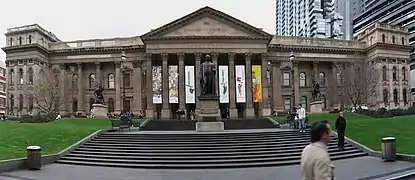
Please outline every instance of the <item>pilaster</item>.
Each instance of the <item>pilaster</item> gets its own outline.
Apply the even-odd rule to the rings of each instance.
[[[246,117],[254,117],[255,115],[253,106],[252,87],[252,65],[251,63],[252,53],[245,53],[246,68],[245,73],[246,73],[245,77],[246,87]]]
[[[300,86],[299,75],[298,62],[293,62],[294,70],[294,86],[295,102],[294,106],[297,106],[299,104],[300,94]]]
[[[319,83],[319,78],[318,63],[320,62],[316,61],[313,61],[313,80]]]
[[[101,63],[97,61],[95,62],[96,70],[96,82],[100,83],[101,84],[103,82],[102,79],[101,67]]]
[[[139,114],[142,110],[142,92],[141,94],[142,86],[142,62],[141,60],[137,60],[133,62],[133,78],[134,76],[133,87],[134,92],[133,101],[133,114]]]
[[[273,62],[272,63],[272,93],[273,105],[274,111],[282,112],[283,110],[282,93],[281,89],[282,81],[282,74],[280,66],[281,66],[281,62],[275,61]]]
[[[337,85],[337,69],[335,64],[333,62],[332,64],[331,71],[332,69],[331,76],[331,82],[329,82],[329,87],[328,89],[330,94],[329,95],[330,102],[332,110],[339,107],[337,100],[337,95],[335,90]]]
[[[85,114],[84,107],[84,95],[83,76],[83,64],[81,63],[77,63],[78,73],[78,113],[83,114]]]
[[[201,91],[200,80],[200,66],[202,53],[198,52],[196,53],[194,53],[195,59],[195,67],[196,71],[195,73],[196,89],[195,87],[196,93],[196,110],[199,111],[200,107],[200,105],[199,101],[198,96],[200,96]],[[196,112],[197,115],[199,113],[197,112]]]
[[[267,76],[268,62],[266,53],[262,53],[264,54],[261,54],[261,70],[262,94],[262,98],[263,102],[261,103],[260,104],[260,111],[262,108],[262,116],[268,116],[271,114],[270,105],[269,107],[268,90],[269,86]]]
[[[228,53],[229,65],[228,69],[229,71],[229,81],[228,79],[229,85],[229,114],[230,118],[237,118],[238,116],[236,107],[235,88],[236,87],[235,82],[236,84],[235,77],[235,53]]]
[[[217,71],[218,72],[218,59],[219,53],[215,52],[213,52],[212,55],[212,61],[215,67],[215,68]],[[214,81],[215,85],[215,91],[217,95],[219,91],[219,85],[218,81],[219,83],[218,73],[217,74],[216,72]]]
[[[67,96],[68,98],[67,90],[68,92],[66,77],[66,72],[65,65],[61,65],[60,68],[60,74],[59,78],[60,86],[60,91],[62,100],[62,104],[63,106],[61,111],[60,112],[61,115],[64,115],[68,113],[68,101]],[[73,77],[71,76],[70,76],[71,78]],[[27,80],[26,82],[28,82]]]
[[[179,96],[179,108],[181,109],[185,109],[185,76],[185,68],[184,63],[185,57],[185,53],[179,53],[177,54],[179,61]]]
[[[119,62],[115,62],[115,88],[116,92],[115,105],[115,112],[116,114],[120,114],[121,112],[121,104],[122,100],[121,93],[121,76],[120,69],[121,63]]]
[[[147,96],[147,102],[146,117],[151,118],[155,117],[154,116],[154,112],[153,97],[153,89],[152,70],[152,54],[146,54],[146,82],[147,88],[146,86],[147,92],[146,90]]]
[[[170,117],[169,102],[169,87],[168,85],[169,81],[168,60],[168,55],[167,53],[163,53],[162,55],[161,53],[162,61],[162,90],[163,88],[162,97],[162,118],[168,118]]]

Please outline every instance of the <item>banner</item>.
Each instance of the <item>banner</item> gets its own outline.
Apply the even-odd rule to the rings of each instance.
[[[169,66],[169,103],[179,103],[179,99],[178,84],[178,80],[179,76],[178,71],[178,66],[176,65],[171,65],[173,66]]]
[[[245,70],[244,65],[236,65],[235,68],[235,72],[236,90],[236,102],[239,103],[245,103],[246,101],[246,93],[245,76]]]
[[[220,103],[229,103],[229,88],[228,79],[229,81],[228,72],[228,66],[219,66],[219,87]]]
[[[195,103],[196,96],[195,93],[195,67],[193,66],[185,66],[185,102],[188,103]]]
[[[262,79],[261,65],[252,65],[252,88],[253,102],[263,102],[262,97],[262,84],[261,77]]]
[[[153,103],[156,104],[162,104],[162,67],[160,66],[153,66],[152,68],[152,72],[153,90]]]

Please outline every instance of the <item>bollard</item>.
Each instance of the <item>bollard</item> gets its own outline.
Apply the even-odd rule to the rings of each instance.
[[[27,168],[30,170],[38,170],[40,169],[42,164],[41,151],[41,147],[37,146],[31,146],[27,147]]]
[[[386,161],[395,161],[396,159],[396,143],[395,145],[396,139],[393,137],[385,137],[383,138],[382,139],[382,146],[381,144],[382,150],[382,158]]]

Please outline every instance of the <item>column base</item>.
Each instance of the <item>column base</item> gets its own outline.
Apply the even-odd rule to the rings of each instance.
[[[85,112],[83,111],[77,111],[77,115],[85,116]]]
[[[232,118],[237,118],[238,117],[238,113],[237,109],[229,109],[229,117]]]
[[[282,107],[275,107],[274,110],[275,111],[279,113],[284,112],[284,108]]]
[[[154,110],[152,109],[146,109],[145,112],[145,117],[148,118],[153,118],[154,116]]]
[[[170,118],[170,110],[168,109],[162,109],[161,116],[161,118],[166,119]]]
[[[246,112],[246,118],[248,118],[255,117],[255,113],[254,108],[246,108],[245,112],[246,110],[245,114]]]
[[[269,108],[263,108],[262,111],[262,117],[266,117],[271,116],[271,109]]]

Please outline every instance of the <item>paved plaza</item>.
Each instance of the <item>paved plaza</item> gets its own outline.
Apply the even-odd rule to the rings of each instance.
[[[44,166],[41,171],[32,171],[24,170],[2,173],[0,175],[0,180],[80,180],[84,179],[93,180],[277,180],[289,180],[300,179],[300,171],[299,166],[271,167],[263,168],[232,169],[204,170],[159,170],[137,169],[112,168],[102,167],[77,166],[57,164]],[[336,167],[336,180],[342,180],[365,179],[380,179],[385,178],[392,173],[397,173],[404,169],[408,170],[410,169],[415,170],[415,163],[403,162],[396,162],[388,163],[384,162],[379,159],[371,157],[364,157],[360,158],[335,161],[333,162]]]

